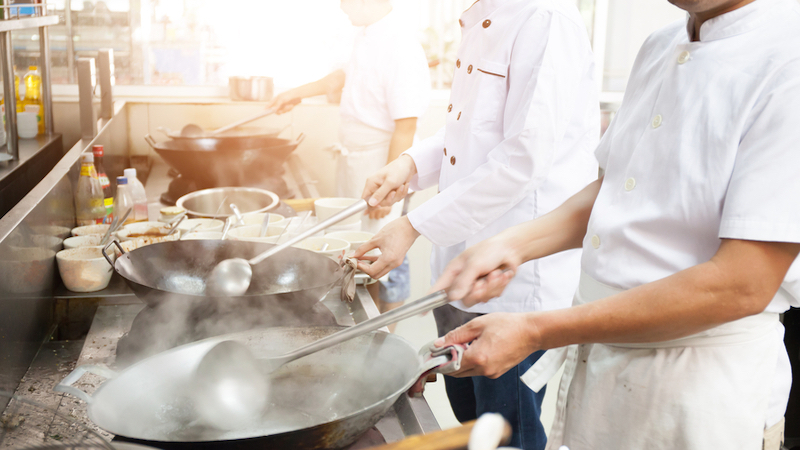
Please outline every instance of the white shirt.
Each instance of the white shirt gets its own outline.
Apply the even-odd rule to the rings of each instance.
[[[534,219],[552,210],[597,177],[597,164],[593,154],[599,135],[599,107],[596,82],[593,78],[593,58],[586,30],[574,3],[566,0],[480,0],[460,16],[463,34],[445,127],[434,136],[414,146],[407,152],[415,161],[418,173],[413,180],[413,189],[421,189],[438,184],[440,193],[408,214],[413,227],[433,243],[432,274],[436,279],[449,261],[465,249],[514,225]],[[549,310],[569,306],[579,277],[579,252],[572,251],[524,264],[501,297],[468,310],[474,312]]]
[[[428,107],[431,88],[431,82],[427,60],[422,47],[412,30],[402,24],[395,13],[391,12],[379,21],[360,30],[355,39],[352,55],[344,67],[346,78],[341,100],[340,111],[344,120],[355,120],[375,128],[391,132],[395,130],[395,120],[421,116]]]
[[[760,0],[703,23],[699,42],[690,42],[684,20],[649,36],[637,57],[621,107],[596,152],[606,177],[593,208],[584,244],[583,270],[598,281],[624,290],[662,278],[709,260],[717,251],[722,238],[764,241],[800,242],[800,127],[796,119],[800,96],[800,6],[795,0]],[[766,310],[779,313],[800,303],[782,289]],[[798,280],[791,271],[785,287]]]

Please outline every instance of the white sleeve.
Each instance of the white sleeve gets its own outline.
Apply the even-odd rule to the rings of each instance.
[[[547,177],[554,160],[555,146],[563,137],[574,110],[576,91],[575,87],[593,66],[585,29],[558,13],[543,11],[532,16],[516,39],[509,68],[509,85],[504,116],[504,140],[489,152],[487,162],[409,213],[408,217],[415,229],[438,246],[451,246],[464,241],[498,219],[535,190]],[[438,153],[441,161],[442,148]]]
[[[436,134],[414,145],[404,153],[412,157],[416,165],[417,173],[411,180],[411,189],[418,191],[438,184],[442,161],[445,138],[445,127],[442,127]]]
[[[426,56],[422,47],[416,40],[409,38],[395,44],[391,60],[390,71],[385,88],[389,113],[392,120],[396,120],[414,117],[421,117],[429,105],[431,94],[431,80]]]

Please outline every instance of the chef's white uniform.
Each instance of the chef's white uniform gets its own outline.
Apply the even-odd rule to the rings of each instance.
[[[467,248],[515,225],[546,214],[597,177],[597,164],[593,154],[599,135],[599,107],[592,54],[585,27],[573,1],[563,0],[479,0],[461,16],[463,38],[458,54],[446,126],[433,136],[406,151],[415,161],[418,173],[412,181],[412,188],[420,189],[439,184],[439,194],[410,212],[408,217],[415,229],[434,244],[431,266],[434,281],[441,274],[448,262]],[[563,253],[522,265],[501,297],[469,309],[474,312],[550,310],[569,306],[578,279],[580,250]]]
[[[622,106],[596,152],[606,177],[593,208],[583,248],[583,273],[575,304],[581,304],[660,279],[709,260],[719,248],[721,238],[800,243],[800,151],[800,131],[795,118],[800,99],[800,5],[794,0],[759,0],[702,24],[699,42],[690,42],[685,20],[650,35],[636,60]],[[794,268],[764,313],[735,321],[687,338],[657,344],[581,345],[570,348],[548,448],[638,450],[761,449],[764,430],[782,421],[791,384],[791,373],[777,314],[800,303],[789,293],[797,279]],[[530,385],[541,384],[549,373],[542,368],[562,352],[552,350],[522,379]]]
[[[337,162],[337,196],[360,198],[366,184],[366,179],[386,165],[396,120],[421,116],[426,110],[430,100],[431,84],[426,56],[413,30],[403,24],[394,11],[379,21],[360,30],[355,39],[352,55],[344,67],[346,78],[340,105],[341,120],[339,155]],[[364,224],[369,231],[375,232],[389,220],[400,216],[401,208],[400,203],[393,208],[392,215],[380,221],[365,219]]]

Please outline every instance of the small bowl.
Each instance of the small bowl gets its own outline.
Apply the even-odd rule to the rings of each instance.
[[[71,236],[71,228],[62,226],[52,225],[46,225],[42,226],[34,226],[30,228],[37,234],[53,236],[58,237],[64,239]]]
[[[160,222],[136,222],[124,226],[116,234],[120,241],[124,242],[140,238],[149,239],[165,238],[171,229],[171,226]],[[179,228],[172,236],[178,236],[182,233]]]
[[[244,226],[257,225],[261,225],[264,219],[264,216],[268,213],[251,213],[243,215]],[[270,213],[270,217],[269,222],[270,225],[279,225],[287,219],[285,217],[279,214],[274,214]]]
[[[72,236],[83,236],[96,234],[103,236],[110,227],[110,224],[100,224],[96,225],[92,225],[77,227],[72,229]]]
[[[344,252],[348,250],[350,243],[344,240],[325,236],[323,237],[310,237],[294,245],[294,247],[308,250],[334,258],[344,254]],[[320,249],[326,244],[328,244],[328,249],[324,251]]]
[[[341,239],[349,242],[351,250],[355,250],[362,245],[370,240],[375,235],[373,233],[361,231],[336,231],[334,232],[328,233],[324,236],[327,237]]]
[[[356,198],[323,198],[315,201],[314,203],[315,213],[319,221],[321,222],[329,218],[335,214],[349,207],[360,200]],[[338,225],[345,225],[359,223],[363,214],[356,214],[338,223]]]
[[[180,240],[221,240],[222,236],[222,232],[216,231],[205,231],[201,232],[193,232],[186,235]]]
[[[197,232],[221,232],[224,227],[224,222],[216,219],[207,219],[199,218],[197,219],[185,219],[178,227],[180,232],[183,233],[187,232],[197,226],[199,226],[194,230]]]
[[[229,231],[228,235],[228,239],[233,240],[260,242],[265,242],[263,239],[271,237],[277,237],[284,231],[286,221],[282,224],[276,225],[269,225],[265,237],[260,237],[261,225],[252,225],[236,228]],[[257,241],[253,241],[253,239],[260,239]]]
[[[95,247],[100,248],[100,243],[102,239],[103,235],[96,234],[92,235],[79,236],[71,237],[63,241],[64,249],[69,249],[87,247]]]
[[[63,281],[68,290],[75,292],[96,292],[107,287],[113,273],[113,269],[102,254],[99,248],[84,247],[59,251],[56,255],[57,264]]]

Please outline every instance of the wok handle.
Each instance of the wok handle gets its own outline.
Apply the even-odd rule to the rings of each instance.
[[[126,253],[124,250],[116,240],[114,240],[102,248],[101,252],[110,265],[114,268],[115,264],[107,253],[108,248],[114,245],[118,248],[122,255]]]
[[[153,137],[152,137],[149,133],[144,136],[145,141],[153,148],[155,149],[156,145],[156,143]]]
[[[66,393],[78,398],[88,404],[92,403],[92,397],[87,393],[73,386],[85,373],[97,375],[108,379],[116,377],[117,373],[103,366],[95,365],[82,365],[77,367],[53,388],[54,391]]]
[[[252,265],[258,264],[267,258],[289,247],[354,215],[367,210],[368,206],[366,200],[360,199],[352,205],[311,228],[300,233],[296,236],[281,244],[276,246],[253,258],[248,262]]]

